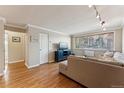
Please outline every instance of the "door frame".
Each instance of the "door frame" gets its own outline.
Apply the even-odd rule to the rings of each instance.
[[[47,51],[48,49],[47,56],[48,54],[47,58],[48,56],[47,61],[48,62],[42,64],[46,64],[49,63],[49,34],[48,33],[40,32],[39,35],[39,46],[40,44],[40,34],[46,34],[47,36],[48,42],[47,40],[48,47]],[[41,60],[39,64],[42,65]],[[41,53],[40,56],[41,58]],[[39,49],[40,50],[40,46]],[[41,51],[39,51],[39,52],[40,52]]]
[[[24,33],[24,63],[26,63],[26,56],[27,58],[26,53],[26,45],[27,47],[26,38],[27,40],[26,36],[26,32],[21,32],[9,30],[4,29],[4,41],[5,43],[5,34],[9,34],[5,32],[8,31],[13,32]],[[6,63],[5,60],[6,62],[5,57],[6,48],[5,47],[6,47],[4,43],[4,70],[5,72],[6,70]],[[9,59],[7,64],[11,64],[13,63],[9,63]],[[9,42],[8,43],[7,48],[9,46]],[[8,54],[9,52],[9,47],[8,49]],[[9,40],[9,39],[8,37],[8,42]]]

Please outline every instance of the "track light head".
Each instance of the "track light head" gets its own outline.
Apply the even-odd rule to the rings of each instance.
[[[105,26],[101,25],[102,28],[105,28],[103,27]]]
[[[100,24],[103,25],[105,24],[105,21],[100,21]]]
[[[94,9],[96,13],[96,17],[100,22],[100,26],[101,26],[103,31],[105,31],[107,29],[103,26],[105,25],[105,21],[102,21],[101,17],[95,5],[90,5],[88,6],[89,8],[93,7],[93,9]]]
[[[93,7],[91,6],[93,5],[88,5],[89,8]]]
[[[98,13],[96,16],[97,19],[101,17],[100,16]]]
[[[105,29],[107,28],[103,28],[103,31],[107,30]]]

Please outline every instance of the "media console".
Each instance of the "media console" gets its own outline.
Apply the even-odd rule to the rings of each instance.
[[[55,51],[55,61],[57,62],[61,61],[66,60],[69,55],[71,54],[71,50],[67,49],[57,49],[59,50]]]

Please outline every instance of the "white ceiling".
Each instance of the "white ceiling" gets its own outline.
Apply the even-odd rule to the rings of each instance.
[[[84,5],[77,6],[71,5],[72,6],[58,5],[52,5],[54,6],[47,5],[33,6],[29,6],[25,5],[27,6],[0,6],[0,16],[4,17],[7,21],[7,24],[10,24],[24,27],[27,24],[35,25],[39,26],[56,31],[58,31],[67,34],[72,34],[82,32],[90,31],[98,29],[100,29],[99,22],[95,17],[95,10],[94,12],[93,8],[88,8],[88,6]],[[96,6],[98,10],[101,15],[102,19],[106,21],[106,27],[114,27],[119,26],[122,24],[124,15],[123,9],[124,11],[124,6],[117,6],[111,5],[109,6]]]

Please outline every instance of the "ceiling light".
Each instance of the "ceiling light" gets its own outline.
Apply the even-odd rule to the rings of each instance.
[[[98,19],[100,16],[98,13],[96,17]]]
[[[93,6],[91,5],[87,6],[90,8]]]
[[[102,28],[105,28],[103,27],[105,26],[101,25]]]
[[[100,24],[103,25],[105,24],[105,21],[100,21]]]
[[[101,22],[100,21],[100,26],[102,26]]]
[[[100,18],[100,15],[97,11],[96,13],[96,17],[97,19]]]
[[[107,30],[105,29],[107,28],[103,28],[103,31]]]
[[[100,24],[102,24],[102,21],[100,21]]]
[[[95,5],[90,5],[88,6],[89,8],[93,7],[93,9],[94,9],[96,13],[96,18],[99,20],[100,24],[101,27],[103,28],[101,29],[105,31],[106,29],[104,26],[106,22],[104,20],[103,22],[99,12],[96,7]]]

